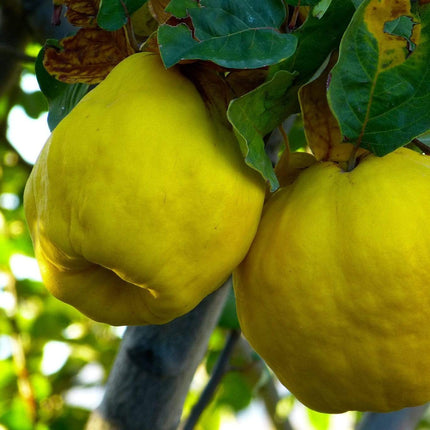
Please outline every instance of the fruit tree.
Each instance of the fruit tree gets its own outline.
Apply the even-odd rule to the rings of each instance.
[[[430,2],[426,0],[58,0],[18,1],[4,0],[0,6],[0,118],[1,122],[0,219],[0,430],[52,429],[123,430],[224,429],[229,419],[239,428],[241,420],[263,404],[258,428],[327,430],[340,428],[345,429],[427,429],[430,423],[426,405],[430,402],[430,284],[430,67]],[[22,147],[12,131],[26,128],[15,120],[19,108],[35,119],[45,112],[46,139],[32,161],[25,156],[38,137],[28,134]],[[86,400],[90,388],[99,390]],[[38,82],[30,91],[26,82]]]

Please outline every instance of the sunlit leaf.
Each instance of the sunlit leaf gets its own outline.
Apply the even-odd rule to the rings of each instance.
[[[340,125],[342,135],[348,140],[381,156],[390,152],[430,129],[430,117],[428,113],[430,106],[430,4],[415,4],[411,11],[411,1],[366,0],[360,6],[342,40],[339,62],[333,69],[328,94],[329,103]],[[408,28],[412,31],[407,35],[397,35],[399,19],[403,19],[402,33],[405,32],[405,19],[414,24]]]
[[[33,426],[32,419],[26,404],[21,398],[17,396],[13,400],[8,410],[0,416],[0,424],[5,425],[8,430],[33,430]]]
[[[48,397],[52,393],[52,388],[48,378],[40,373],[35,373],[30,376],[30,381],[36,400],[40,401]]]
[[[4,403],[6,393],[11,391],[11,389],[15,388],[16,381],[16,377],[12,360],[1,360],[0,363],[0,405]],[[7,411],[0,408],[0,415]],[[6,407],[9,408],[9,405]]]
[[[314,411],[310,409],[306,409],[309,420],[311,424],[315,430],[329,430],[330,426],[330,415],[328,414],[321,413]]]

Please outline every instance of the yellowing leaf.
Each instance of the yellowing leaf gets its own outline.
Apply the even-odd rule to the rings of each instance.
[[[167,21],[172,15],[166,12],[165,9],[168,4],[170,0],[150,0],[148,3],[149,9],[151,12],[153,16],[159,23],[163,23]]]
[[[48,47],[45,52],[44,65],[47,71],[60,81],[68,83],[79,83],[96,84],[103,80],[115,65],[134,52],[129,43],[125,30],[121,29],[117,31],[111,32],[96,28],[81,28],[76,35],[61,40],[60,44],[63,49]]]
[[[409,53],[408,40],[404,37],[388,33],[385,29],[385,23],[393,21],[403,16],[411,17],[411,4],[410,0],[371,0],[367,6],[364,13],[364,20],[367,26],[369,32],[373,34],[378,44],[379,55],[378,60],[378,70],[381,71],[391,68],[403,63],[406,59]],[[412,33],[410,37],[411,41],[416,44],[419,42],[420,31],[421,25],[414,25],[412,29]]]
[[[328,76],[331,69],[337,59],[337,54],[333,54],[328,65],[324,71],[319,77],[302,87],[299,91],[299,99],[303,118],[305,135],[309,146],[317,160],[324,161],[330,160],[340,162],[348,161],[353,151],[353,145],[348,143],[342,143],[343,140],[338,123],[331,111],[326,96]]]

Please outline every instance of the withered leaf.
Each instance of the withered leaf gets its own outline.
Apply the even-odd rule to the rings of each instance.
[[[57,79],[63,82],[70,83],[79,83],[96,84],[103,80],[115,65],[134,52],[128,40],[127,35],[124,29],[111,32],[96,28],[82,28],[73,36],[61,40],[60,45],[63,49],[48,47],[45,52],[44,61],[44,65],[47,71]]]
[[[73,25],[79,27],[95,27],[97,24],[97,15],[99,7],[100,0],[64,0],[64,5],[67,6],[66,17],[69,22]]]
[[[299,98],[304,124],[305,135],[309,146],[318,161],[331,161],[344,162],[348,161],[352,154],[354,149],[353,145],[349,143],[343,143],[343,139],[338,122],[332,113],[328,103],[326,94],[327,90],[327,80],[331,69],[337,60],[337,53],[333,53],[329,63],[326,68],[319,77],[302,87],[299,92]],[[359,149],[358,156],[365,150]]]

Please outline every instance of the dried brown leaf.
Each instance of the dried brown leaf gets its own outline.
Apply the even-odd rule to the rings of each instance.
[[[97,15],[99,7],[100,0],[64,0],[64,4],[67,6],[66,17],[69,22],[73,25],[79,27],[95,27],[97,24]]]
[[[328,103],[326,94],[327,90],[327,81],[330,70],[337,60],[337,54],[333,54],[331,58],[329,64],[323,72],[318,78],[302,87],[299,92],[299,99],[303,118],[305,134],[308,144],[317,160],[343,162],[348,161],[352,154],[354,149],[353,145],[348,143],[343,143],[343,139],[338,122],[332,113]],[[360,149],[357,155],[360,155],[364,150]]]
[[[112,32],[107,31],[97,28],[81,28],[76,35],[61,40],[60,43],[63,49],[57,49],[49,46],[45,51],[44,66],[48,72],[62,82],[71,83],[79,83],[96,84],[103,80],[115,65],[134,52],[128,40],[126,32],[122,29]]]

